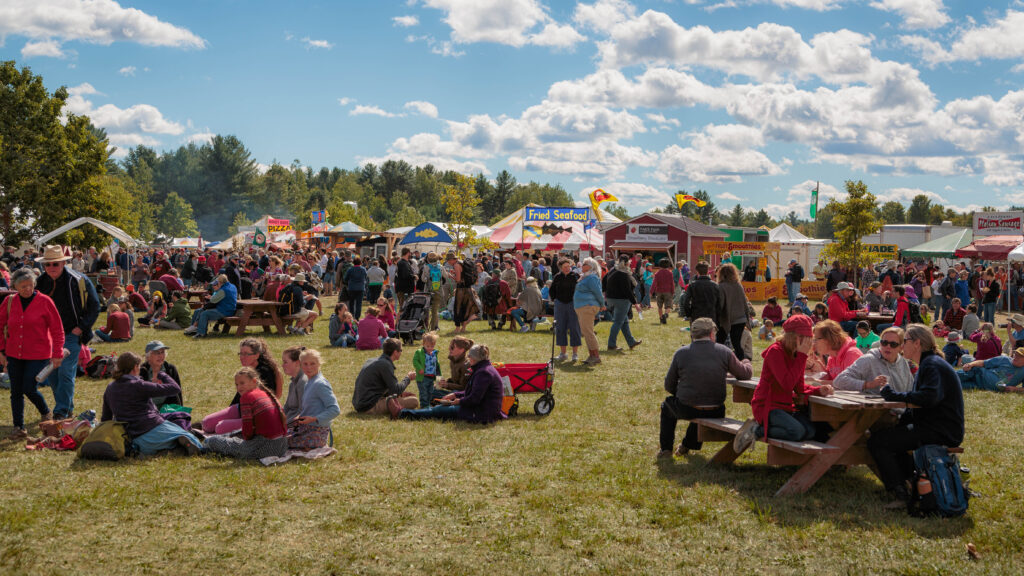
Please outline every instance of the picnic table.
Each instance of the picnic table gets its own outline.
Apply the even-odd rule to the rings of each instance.
[[[829,423],[835,431],[827,443],[812,441],[795,442],[768,438],[760,439],[768,445],[768,465],[799,466],[797,472],[776,492],[776,496],[805,493],[834,465],[867,465],[877,472],[874,461],[867,449],[865,432],[882,416],[892,409],[907,407],[904,403],[887,401],[873,393],[837,391],[831,397],[808,396],[811,421]],[[730,418],[694,419],[699,426],[700,441],[727,441],[712,459],[713,463],[726,464],[735,461],[739,456],[733,448],[733,440],[743,423]],[[733,402],[750,404],[758,379],[740,381],[729,379],[733,392]]]
[[[197,309],[203,307],[203,299],[207,296],[208,292],[206,289],[198,288],[188,288],[185,292],[187,300],[191,309]],[[198,300],[195,302],[191,301],[194,299]]]
[[[886,314],[875,312],[871,312],[864,318],[871,326],[873,331],[879,324],[889,324],[893,323],[895,317],[894,314]]]
[[[263,326],[263,331],[269,333],[272,326],[276,327],[279,334],[286,334],[286,323],[278,313],[279,302],[256,299],[237,300],[237,307],[242,309],[240,316],[228,317],[223,319],[228,326],[237,326],[236,335],[243,336],[248,326]]]

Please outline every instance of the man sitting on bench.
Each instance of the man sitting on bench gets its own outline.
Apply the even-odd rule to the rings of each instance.
[[[659,458],[671,458],[677,420],[691,420],[701,418],[721,418],[725,416],[726,382],[727,374],[731,374],[738,379],[745,380],[752,376],[752,368],[750,359],[738,360],[730,347],[715,342],[716,330],[714,321],[709,318],[697,318],[691,324],[691,344],[682,347],[675,352],[665,379],[665,390],[671,394],[661,405],[660,444]],[[698,439],[698,425],[691,422],[684,438],[674,454],[684,456],[691,450],[701,450],[702,444]]]

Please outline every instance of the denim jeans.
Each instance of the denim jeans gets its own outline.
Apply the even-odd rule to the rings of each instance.
[[[181,427],[169,421],[165,421],[147,432],[133,439],[133,447],[140,453],[146,455],[153,455],[162,450],[175,449],[178,445],[177,438],[185,438],[198,449],[203,450],[203,445],[195,436]]]
[[[991,323],[994,322],[994,318],[996,306],[997,302],[987,302],[982,304],[982,322],[987,322]]]
[[[457,406],[438,405],[429,408],[413,409],[404,409],[399,413],[399,418],[416,420],[427,419],[434,419],[451,420],[458,419],[459,407]]]
[[[49,412],[45,399],[37,388],[36,375],[49,364],[49,360],[24,360],[8,357],[7,369],[10,379],[11,388],[10,394],[14,428],[24,428],[24,400],[26,396],[43,416]]]
[[[781,440],[794,441],[808,440],[814,438],[816,431],[815,426],[804,412],[791,413],[781,409],[775,409],[770,411],[768,419],[768,432],[767,437]],[[759,436],[764,436],[763,427],[758,426]]]
[[[126,342],[130,339],[115,339],[108,333],[103,332],[98,329],[94,331],[94,335],[101,340],[108,343],[113,342]]]
[[[359,291],[347,290],[349,311],[355,320],[359,320],[361,317],[361,311],[363,299],[363,291]],[[374,300],[373,304],[375,305],[376,301]]]
[[[629,346],[633,346],[636,341],[631,333],[627,316],[631,306],[630,300],[626,299],[606,298],[606,305],[608,309],[612,311],[613,317],[607,343],[609,348],[614,348],[617,344],[617,337],[620,331]]]
[[[425,377],[421,380],[417,380],[417,384],[419,396],[419,404],[421,409],[430,407],[432,399],[444,397],[449,392],[441,392],[435,388],[435,378],[429,378]]]
[[[556,300],[554,306],[556,342],[557,346],[563,346],[570,345],[576,347],[581,346],[581,334],[578,319],[572,302],[564,303]]]
[[[512,320],[513,326],[517,325],[520,327],[525,326],[526,322],[525,319],[526,315],[526,311],[521,308],[517,308],[510,311],[510,316]]]
[[[800,293],[801,287],[801,282],[791,282],[789,286],[788,295],[789,300],[791,305],[796,302],[796,296]]]
[[[337,338],[331,342],[331,346],[338,347],[346,348],[355,345],[356,338],[353,334],[348,333],[342,334]]]
[[[54,405],[53,413],[70,417],[74,410],[74,394],[78,363],[78,358],[81,347],[79,336],[69,331],[65,333],[65,339],[64,348],[69,351],[69,355],[64,359],[59,368],[51,373],[47,381],[54,394]]]
[[[951,299],[945,297],[941,295],[935,295],[933,298],[933,307],[936,312],[932,317],[937,320],[942,319],[947,311],[951,309]]]
[[[226,316],[214,308],[208,310],[204,310],[198,315],[197,335],[206,335],[209,322],[218,320]]]

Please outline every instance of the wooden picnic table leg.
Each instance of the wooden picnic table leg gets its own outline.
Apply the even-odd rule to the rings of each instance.
[[[252,309],[248,307],[244,307],[241,316],[239,317],[239,321],[236,333],[237,336],[243,336],[247,327],[249,320],[253,314]]]
[[[776,492],[775,496],[783,496],[804,493],[820,479],[863,435],[866,430],[884,413],[879,410],[861,410],[832,435],[827,444],[841,449],[820,453],[814,456],[806,463]]]
[[[277,307],[275,306],[270,308],[269,313],[276,327],[279,334],[285,334],[286,332],[284,324],[281,318],[278,313]]]
[[[733,446],[733,441],[730,440],[726,442],[724,446],[715,454],[709,462],[712,463],[722,465],[729,464],[735,461],[740,455],[740,454],[736,452]]]

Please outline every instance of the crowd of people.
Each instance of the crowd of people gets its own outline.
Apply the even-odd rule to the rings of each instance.
[[[890,262],[860,276],[862,291],[838,264],[813,270],[828,283],[827,297],[812,309],[800,288],[805,272],[794,260],[787,269],[788,312],[772,297],[758,316],[745,295],[739,270],[729,262],[718,266],[713,280],[708,262],[688,263],[624,254],[615,259],[532,256],[522,252],[464,258],[453,252],[420,254],[405,249],[389,258],[364,258],[344,251],[296,250],[289,253],[156,250],[116,256],[49,245],[41,255],[17,259],[9,249],[1,277],[15,292],[0,305],[0,352],[10,378],[14,436],[25,437],[24,401],[27,397],[44,419],[68,419],[74,412],[74,382],[84,346],[94,337],[107,342],[131,342],[139,328],[177,329],[200,339],[210,333],[210,324],[237,313],[237,300],[257,297],[278,302],[293,334],[309,334],[323,312],[320,296],[338,295],[328,327],[328,346],[382,351],[361,366],[351,403],[355,412],[409,419],[436,418],[486,423],[501,419],[503,389],[487,348],[462,334],[478,318],[494,330],[508,322],[525,333],[552,318],[559,362],[576,361],[585,342],[588,366],[602,363],[595,324],[610,322],[605,351],[620,351],[619,335],[631,351],[643,343],[631,331],[630,320],[653,308],[664,325],[673,311],[690,320],[691,343],[675,352],[664,385],[670,395],[661,406],[660,456],[672,455],[676,421],[725,416],[725,376],[752,377],[753,328],[767,344],[751,418],[737,436],[735,448],[740,453],[760,437],[794,440],[827,439],[831,429],[816,422],[793,399],[798,395],[830,395],[835,390],[877,390],[883,397],[916,405],[879,422],[869,445],[887,490],[905,499],[906,449],[928,442],[956,446],[964,439],[962,389],[1017,390],[1024,381],[1024,315],[1012,315],[1003,341],[996,332],[993,313],[1003,293],[1000,271],[957,265],[945,271]],[[139,452],[147,454],[171,448],[249,458],[280,455],[288,449],[310,450],[329,443],[330,421],[341,413],[317,350],[300,345],[287,348],[278,364],[260,338],[245,338],[240,344],[235,396],[225,407],[193,423],[170,408],[185,406],[180,373],[166,359],[168,347],[155,339],[146,346],[145,358],[129,352],[117,357],[113,381],[104,393],[101,419],[125,422]],[[430,294],[427,330],[413,356],[414,370],[400,379],[395,370],[404,348],[396,330],[396,313],[415,291]],[[441,366],[437,328],[442,317],[456,326],[448,348],[447,372]],[[84,271],[115,274],[126,285],[99,292]],[[52,411],[37,387],[36,375],[46,367],[55,402]],[[701,449],[693,423],[674,454]],[[209,298],[192,312],[185,290],[206,286]],[[869,312],[892,313],[893,322],[874,326],[866,322]],[[960,345],[965,339],[977,344],[973,355]],[[95,328],[102,308],[108,310],[104,325]]]

